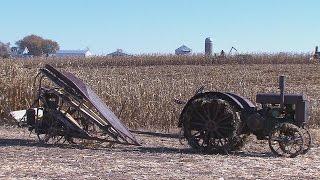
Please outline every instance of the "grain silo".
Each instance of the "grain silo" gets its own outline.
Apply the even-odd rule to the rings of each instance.
[[[212,56],[212,47],[213,49],[212,41],[210,37],[209,37],[205,39],[205,55],[208,56]]]

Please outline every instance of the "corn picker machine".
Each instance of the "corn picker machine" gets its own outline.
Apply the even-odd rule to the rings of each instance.
[[[116,143],[134,145],[139,145],[139,143],[131,133],[120,121],[116,116],[91,89],[80,80],[72,74],[67,72],[61,72],[49,65],[45,65],[45,67],[41,69],[35,80],[35,85],[38,84],[38,92],[32,107],[22,112],[17,111],[12,113],[13,116],[17,116],[22,113],[25,114],[22,118],[19,123],[22,126],[27,126],[30,131],[36,134],[40,142],[45,143],[56,143],[60,142],[77,143],[83,140],[90,140],[101,143],[105,142],[113,144]]]
[[[307,102],[303,95],[297,94],[285,94],[285,80],[283,75],[279,77],[280,94],[271,93],[269,94],[264,93],[256,95],[256,102],[260,104],[260,107],[256,107],[252,102],[245,98],[232,93],[212,92],[204,92],[202,86],[191,99],[186,102],[176,99],[176,103],[185,105],[181,113],[178,126],[182,128],[183,137],[187,140],[188,144],[194,149],[206,152],[223,152],[228,153],[232,151],[239,150],[244,144],[248,135],[253,134],[260,140],[268,140],[271,151],[278,156],[294,157],[300,154],[306,153],[311,147],[311,137],[309,132],[305,126],[308,120],[307,107]]]

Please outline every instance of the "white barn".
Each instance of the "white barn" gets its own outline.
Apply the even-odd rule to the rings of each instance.
[[[92,54],[89,49],[85,49],[87,50],[60,50],[55,53],[54,56],[59,57],[88,57],[92,56]]]
[[[188,47],[184,45],[182,45],[182,46],[176,49],[175,52],[176,55],[188,55],[192,53],[192,49],[191,49]]]

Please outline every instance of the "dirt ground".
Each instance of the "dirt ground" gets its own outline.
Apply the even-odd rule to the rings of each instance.
[[[158,137],[144,134],[135,134],[143,145],[139,147],[119,145],[112,148],[102,147],[89,147],[65,145],[41,145],[37,143],[35,135],[29,135],[28,130],[10,127],[0,127],[0,179],[7,179],[11,178],[36,179],[95,179],[99,178],[104,179],[320,179],[320,130],[313,130],[312,133],[315,138],[312,150],[305,155],[294,158],[280,158],[272,155],[265,141],[258,141],[252,136],[250,141],[243,150],[231,155],[207,155],[195,153],[186,145],[181,145],[175,135],[160,133]]]

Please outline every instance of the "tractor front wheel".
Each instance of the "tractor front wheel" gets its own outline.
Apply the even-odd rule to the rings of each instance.
[[[300,128],[293,124],[289,123],[280,123],[273,128],[269,135],[269,146],[271,150],[274,154],[278,156],[291,157],[295,157],[303,153],[304,147],[304,138]]]

